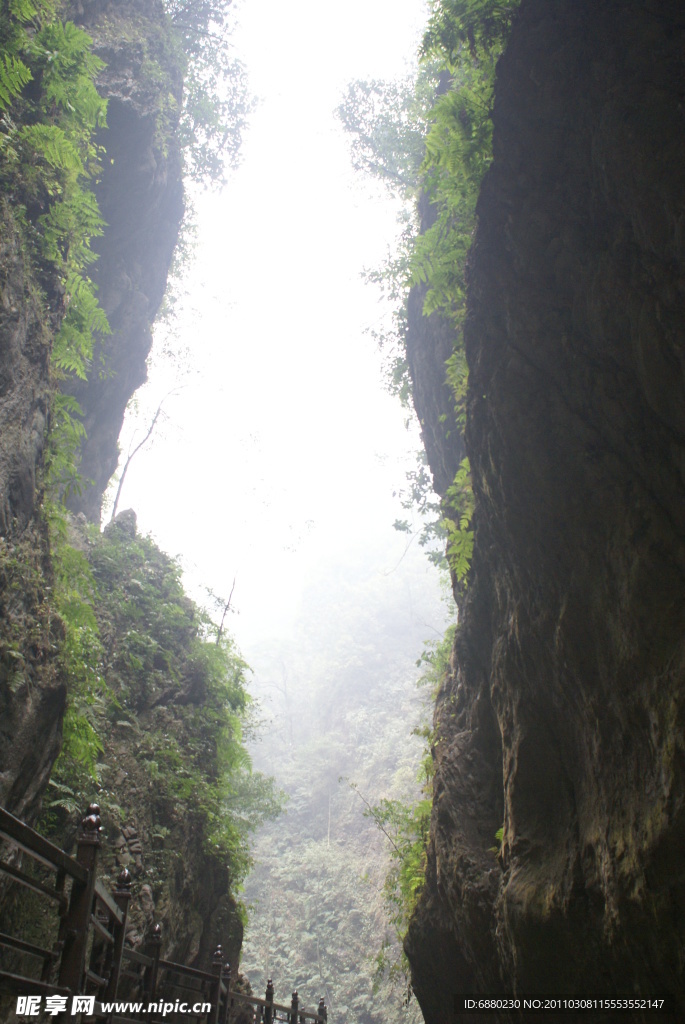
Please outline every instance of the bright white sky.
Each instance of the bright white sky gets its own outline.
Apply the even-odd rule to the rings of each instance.
[[[419,442],[416,430],[407,432],[399,402],[384,393],[378,352],[364,329],[384,315],[378,294],[359,278],[362,268],[379,265],[396,235],[396,208],[377,186],[363,182],[351,169],[347,141],[333,113],[349,80],[400,77],[413,65],[425,12],[423,0],[349,0],[343,7],[314,0],[247,0],[239,6],[234,44],[249,70],[251,89],[261,100],[244,145],[242,165],[222,193],[197,198],[198,240],[196,260],[186,283],[188,295],[177,326],[179,349],[189,349],[190,356],[152,360],[149,384],[139,396],[138,439],[161,398],[187,371],[184,388],[165,403],[169,418],[155,440],[130,466],[119,508],[135,507],[141,531],[152,533],[165,551],[180,556],[195,595],[200,581],[227,597],[236,576],[234,602],[241,614],[230,623],[241,644],[288,626],[308,564],[364,535],[392,532],[393,519],[405,516],[392,492],[400,488]],[[137,422],[130,416],[121,439],[125,451]],[[396,534],[398,558],[405,540]]]

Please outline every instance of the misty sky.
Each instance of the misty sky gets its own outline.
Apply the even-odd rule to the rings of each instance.
[[[148,386],[137,398],[138,418],[130,417],[120,443],[125,451],[137,421],[140,435],[162,396],[181,380],[184,388],[166,400],[167,420],[152,445],[131,464],[119,508],[135,507],[142,532],[150,531],[166,552],[181,555],[189,585],[200,599],[199,581],[227,596],[236,577],[234,603],[241,613],[231,624],[241,646],[265,632],[285,630],[298,605],[301,586],[309,567],[363,537],[393,535],[391,561],[401,557],[407,538],[392,531],[393,519],[405,516],[392,492],[400,488],[419,442],[416,429],[405,430],[406,412],[383,390],[379,355],[365,329],[385,315],[378,293],[359,278],[362,268],[379,265],[397,233],[395,205],[376,184],[362,181],[351,169],[347,140],[333,114],[347,83],[355,78],[398,78],[411,69],[425,16],[422,0],[350,0],[343,9],[311,0],[246,0],[238,6],[235,46],[249,69],[251,90],[261,99],[244,144],[242,164],[221,194],[209,193],[196,198],[198,233],[196,259],[184,285],[187,293],[176,327],[175,356],[161,355],[165,332],[159,330]],[[390,568],[386,539],[379,572]]]

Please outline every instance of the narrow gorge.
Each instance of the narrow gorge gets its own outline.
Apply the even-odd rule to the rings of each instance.
[[[279,219],[288,227],[297,271],[304,220],[321,222],[315,168],[275,141],[267,159],[275,185],[249,223],[263,248],[250,269],[262,285],[245,333],[224,340],[236,363],[278,323],[279,358],[257,354],[257,378],[227,382],[253,396],[255,445],[282,408],[301,426],[297,451],[276,448],[253,479],[226,472],[227,449],[244,443],[227,427],[206,438],[216,477],[174,481],[193,493],[191,533],[206,531],[204,506],[238,506],[249,489],[275,507],[288,475],[324,481],[323,462],[341,465],[334,524],[310,546],[307,570],[271,559],[264,606],[278,594],[285,627],[265,621],[255,646],[261,711],[255,707],[247,665],[227,629],[234,594],[207,591],[215,619],[184,591],[181,566],[140,530],[131,508],[100,530],[103,497],[120,460],[120,436],[127,407],[141,385],[185,216],[192,160],[197,178],[212,176],[206,138],[237,147],[248,102],[238,88],[232,129],[206,101],[216,68],[205,66],[207,40],[221,37],[230,4],[216,0],[2,0],[0,18],[0,805],[68,849],[84,809],[97,792],[107,844],[100,874],[112,888],[122,867],[134,878],[127,945],[141,951],[161,923],[165,957],[207,971],[219,942],[236,978],[249,909],[256,915],[248,962],[256,978],[278,966],[281,986],[307,984],[309,1004],[325,991],[334,1024],[408,1020],[400,998],[414,995],[426,1024],[548,1020],[506,1003],[527,996],[637,1000],[627,1008],[570,1009],[561,1019],[644,1024],[685,1018],[685,9],[677,0],[431,0],[421,59],[432,83],[430,103],[414,96],[395,111],[392,131],[373,102],[369,165],[395,145],[411,171],[401,185],[411,247],[398,258],[404,295],[391,387],[413,403],[426,459],[409,475],[421,511],[405,523],[407,547],[355,535],[344,448],[322,413],[333,376],[351,374],[343,401],[349,438],[365,420],[367,395],[348,340],[334,334],[347,299],[323,300],[301,269],[294,306],[283,301]],[[407,552],[417,536],[437,563],[446,547],[458,622],[447,664],[420,644],[446,630],[437,581]],[[364,504],[391,461],[378,428],[355,502],[371,523],[378,511]],[[277,508],[273,521],[289,529],[287,548],[306,547],[319,507]],[[36,912],[2,881],[0,932],[25,925]],[[311,305],[321,348],[337,346],[333,365],[294,347]],[[413,681],[429,664],[436,684],[433,725],[421,721]],[[248,903],[240,902],[254,833],[267,820]],[[464,996],[505,1001],[485,1012],[464,1013]],[[393,820],[396,875],[378,836]],[[310,100],[318,86],[315,60],[297,86]],[[306,210],[287,176],[294,170],[314,197]],[[312,49],[321,47],[308,9],[300,17]],[[291,793],[289,826],[279,825],[286,803],[270,773]],[[0,980],[2,1020],[17,1020]],[[322,151],[330,128],[306,123]],[[318,403],[303,412],[296,377]],[[357,95],[383,96],[382,83],[368,80]],[[331,253],[344,234],[331,209]],[[407,124],[420,138],[420,157],[410,156]],[[346,557],[323,548],[347,533]],[[638,1001],[664,999],[659,1013]]]

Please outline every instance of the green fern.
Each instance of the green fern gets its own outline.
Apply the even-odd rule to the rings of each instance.
[[[57,5],[56,0],[9,0],[9,12],[18,22],[27,23],[37,19],[48,19],[54,17]]]
[[[72,788],[51,778],[48,784],[56,790],[60,795],[52,799],[48,798],[45,804],[45,810],[51,810],[57,808],[63,809],[69,814],[77,813],[81,808],[77,796]]]
[[[0,59],[0,109],[6,109],[14,98],[18,96],[23,88],[33,77],[30,70],[19,57],[5,53]]]
[[[73,298],[75,291],[75,281],[97,257],[90,247],[91,238],[102,235],[104,228],[95,197],[89,192],[79,188],[71,191],[61,202],[53,204],[47,214],[38,219],[42,232],[42,247],[44,257],[54,263],[62,272],[68,295]],[[94,287],[86,281],[89,287]]]
[[[444,521],[447,529],[447,558],[450,569],[457,582],[465,584],[470,568],[473,551],[474,535],[470,528],[474,510],[474,500],[471,480],[469,459],[464,457],[452,485],[448,489],[443,506]]]
[[[504,834],[504,825],[497,830],[495,834],[495,838],[497,845],[489,848],[489,852],[493,853],[499,857],[502,851],[503,838]]]
[[[77,146],[68,138],[63,129],[56,125],[39,123],[22,127],[18,134],[19,140],[27,146],[33,153],[35,159],[42,159],[51,167],[64,171],[71,180],[75,182],[78,177],[86,173]]]
[[[34,46],[42,73],[43,103],[46,108],[56,105],[64,111],[72,124],[85,128],[88,134],[96,127],[103,127],[106,122],[106,102],[98,93],[94,84],[95,78],[105,66],[104,62],[91,52],[92,39],[88,34],[71,22],[54,21],[43,28],[36,36]]]

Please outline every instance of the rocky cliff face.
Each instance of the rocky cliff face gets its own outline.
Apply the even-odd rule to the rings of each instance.
[[[82,450],[81,475],[87,483],[81,495],[71,498],[71,509],[83,512],[90,521],[99,522],[102,496],[119,460],[118,439],[128,401],[147,376],[146,361],[152,343],[151,326],[161,303],[184,209],[181,155],[176,132],[180,110],[183,84],[183,56],[169,34],[161,0],[91,0],[74,5],[73,16],[94,39],[94,51],[107,65],[98,80],[98,90],[108,101],[107,127],[99,138],[106,151],[102,176],[95,190],[108,229],[94,247],[100,255],[92,276],[99,286],[98,298],[107,315],[112,331],[95,354],[94,369],[87,381],[75,384],[71,389],[83,410],[87,437]]]
[[[428,1024],[450,1020],[457,992],[671,995],[674,1009],[685,1012],[684,739],[685,597],[685,275],[685,12],[678,1],[524,0],[506,52],[499,64],[494,119],[494,161],[482,188],[471,264],[466,342],[471,372],[467,439],[477,501],[472,578],[463,604],[452,672],[438,697],[435,794],[426,886],[406,940],[414,985]],[[502,823],[505,833],[499,858],[489,851]],[[646,1020],[650,1014],[637,1011],[620,1019]]]
[[[216,653],[216,645],[201,641],[203,627],[197,607],[182,593],[176,565],[149,540],[137,536],[135,512],[126,509],[100,536],[74,522],[71,541],[88,558],[98,591],[94,605],[102,648],[101,664],[108,695],[96,724],[104,747],[98,768],[99,794],[104,831],[101,874],[113,890],[121,867],[129,870],[135,880],[128,921],[128,941],[135,949],[143,945],[155,923],[161,923],[165,958],[208,966],[217,944],[221,943],[231,964],[237,967],[243,928],[231,887],[234,882],[227,867],[228,857],[209,841],[208,808],[212,787],[219,775],[219,711],[233,699],[226,683],[217,696],[207,659]],[[74,767],[57,765],[57,781],[68,779],[73,788]],[[56,828],[60,841],[73,824],[73,815]],[[81,781],[82,791],[92,792],[92,780]]]
[[[56,531],[49,531],[39,483],[53,383],[49,365],[53,340],[65,310],[64,290],[46,262],[29,258],[19,227],[30,233],[45,206],[35,203],[10,217],[11,196],[0,199],[0,804],[33,825],[49,778],[62,800],[40,824],[59,843],[67,842],[71,816],[98,791],[107,836],[101,868],[112,885],[123,864],[135,876],[128,942],[141,946],[153,920],[162,924],[164,956],[207,966],[219,941],[236,967],[242,938],[242,916],[232,892],[246,868],[245,822],[254,808],[243,806],[240,821],[229,820],[221,803],[229,753],[240,763],[238,717],[245,702],[240,658],[223,663],[219,642],[204,644],[206,625],[179,585],[177,568],[149,542],[136,538],[134,514],[122,513],[105,539],[89,535],[82,515],[71,521],[72,536],[55,545]],[[108,126],[99,140],[106,152],[96,194],[107,225],[94,275],[112,331],[95,355],[89,380],[69,386],[82,407],[87,434],[80,472],[93,483],[71,505],[97,522],[103,490],[117,463],[117,441],[126,403],[145,377],[151,325],[161,302],[183,212],[182,160],[177,132],[183,85],[184,57],[159,0],[74,0],[64,11],[94,38],[94,51],[106,62],[97,87],[108,100]],[[33,914],[16,891],[2,904],[3,921]],[[78,741],[93,727],[105,746],[96,767],[97,749],[84,757]],[[72,744],[53,771],[60,749],[68,686]],[[76,608],[77,612],[78,653],[68,647]],[[65,586],[66,562],[55,556],[56,547],[70,559],[71,574]],[[57,583],[68,593],[60,606]]]
[[[0,208],[0,533],[4,538],[26,526],[32,514],[36,491],[36,468],[41,459],[48,414],[48,363],[51,333],[58,325],[55,313],[49,310],[39,290],[39,285],[23,251],[22,241],[7,208],[5,197]]]
[[[0,803],[18,815],[34,818],[53,763],[59,752],[66,688],[56,665],[56,651],[61,635],[61,625],[51,613],[49,600],[52,578],[46,525],[33,512],[39,494],[38,471],[42,462],[49,411],[49,357],[52,338],[61,320],[55,275],[39,275],[26,254],[23,237],[11,212],[11,197],[0,198]]]
[[[127,945],[145,950],[154,926],[160,924],[164,958],[207,968],[219,943],[236,974],[243,933],[242,914],[234,896],[247,854],[244,821],[254,809],[244,800],[234,820],[224,803],[224,792],[245,783],[237,769],[226,779],[229,758],[239,761],[238,739],[230,714],[243,706],[242,663],[206,636],[204,618],[180,586],[178,567],[148,539],[137,536],[135,513],[127,509],[102,534],[87,527],[83,516],[69,524],[72,549],[89,562],[93,583],[93,608],[97,624],[101,688],[80,711],[81,718],[96,728],[103,750],[90,774],[73,753],[74,730],[65,729],[67,749],[51,773],[49,793],[54,802],[38,821],[39,831],[65,850],[74,849],[77,822],[93,796],[100,804],[103,828],[97,874],[111,892],[123,867],[130,871],[133,882],[127,925]],[[48,948],[54,940],[55,916],[45,912],[45,904],[28,899],[24,888],[0,888],[0,912],[5,930]],[[25,729],[11,740],[2,731],[3,747],[24,757],[24,789],[35,796],[46,785],[49,772],[36,770],[36,759],[46,759],[42,744],[31,743]],[[29,965],[18,956],[3,963],[3,969],[23,973]],[[15,1004],[4,1006],[0,984],[0,1021],[14,1019]],[[14,813],[36,811],[25,801],[23,807],[7,801]],[[57,748],[61,737],[61,719],[54,717]],[[216,827],[219,815],[226,817],[225,828]],[[124,981],[119,997],[128,995]]]
[[[107,151],[97,192],[107,229],[98,241],[101,254],[94,273],[112,330],[95,356],[89,380],[71,386],[82,408],[88,434],[81,463],[82,477],[93,482],[71,504],[99,521],[101,496],[118,461],[117,440],[126,404],[145,377],[145,360],[151,344],[150,326],[161,302],[183,211],[182,165],[176,133],[182,88],[183,59],[172,43],[161,0],[85,0],[69,5],[65,13],[80,23],[95,40],[95,51],[107,63],[97,87],[109,99],[108,126],[100,138]],[[0,626],[0,802],[20,816],[33,821],[60,744],[67,686],[57,663],[60,625],[51,605],[52,573],[47,531],[36,506],[41,494],[37,482],[43,458],[51,388],[49,362],[52,340],[64,314],[63,293],[55,274],[32,264],[10,211],[12,196],[4,196],[0,210]]]

